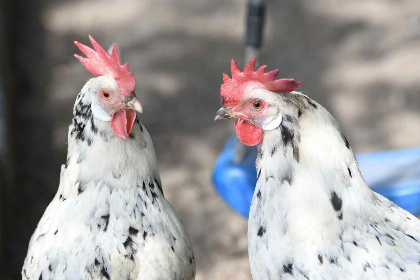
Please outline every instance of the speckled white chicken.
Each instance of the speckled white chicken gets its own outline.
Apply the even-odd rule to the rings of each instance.
[[[67,161],[61,168],[60,184],[56,195],[44,213],[31,239],[22,271],[22,279],[183,279],[188,280],[195,278],[195,265],[192,246],[184,227],[163,194],[152,140],[145,128],[136,118],[135,110],[142,112],[142,107],[134,92],[136,81],[134,76],[128,69],[128,64],[121,65],[117,48],[115,44],[110,55],[91,37],[90,37],[94,50],[78,42],[74,42],[87,57],[76,56],[89,72],[96,76],[87,82],[78,96],[74,106],[72,123],[69,128]]]
[[[232,79],[225,74],[221,90],[222,106],[215,119],[234,118],[237,136],[245,144],[252,146],[259,144],[256,167],[258,179],[250,211],[248,233],[250,262],[252,275],[254,280],[286,279],[420,279],[420,223],[418,219],[382,196],[374,192],[366,185],[349,144],[336,121],[327,110],[304,94],[294,91],[300,84],[292,79],[276,79],[279,70],[264,73],[265,65],[254,72],[255,58],[241,72],[233,60],[231,65]]]

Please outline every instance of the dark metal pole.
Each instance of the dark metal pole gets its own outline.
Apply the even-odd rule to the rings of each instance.
[[[263,42],[263,36],[265,17],[265,0],[248,0],[247,8],[246,27],[245,45],[244,64],[245,66],[254,56],[256,59],[256,65],[259,65],[260,48]],[[237,145],[235,147],[235,162],[241,162],[247,156],[250,151],[252,151],[252,147],[248,147],[244,145],[238,141]]]
[[[259,60],[260,48],[263,42],[263,37],[265,17],[265,0],[249,0],[247,9],[246,30],[246,36],[245,61],[245,65],[255,56],[258,65]]]

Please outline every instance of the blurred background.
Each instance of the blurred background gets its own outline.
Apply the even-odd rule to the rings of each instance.
[[[233,122],[212,122],[219,105],[219,92],[223,72],[230,73],[230,59],[235,59],[243,66],[246,6],[245,0],[128,0],[50,1],[2,0],[0,4],[0,200],[0,226],[1,279],[18,279],[31,234],[58,187],[60,167],[66,160],[67,132],[72,116],[72,109],[77,93],[91,76],[72,55],[79,52],[73,43],[74,39],[89,45],[89,33],[104,47],[117,42],[122,53],[122,61],[128,61],[138,81],[136,92],[144,106],[144,113],[138,116],[152,136],[159,163],[165,195],[184,221],[193,243],[197,264],[197,279],[251,279],[247,255],[246,219],[232,211],[216,194],[211,181],[213,164],[225,141],[233,131]],[[281,77],[293,77],[303,82],[300,89],[327,108],[337,118],[354,150],[359,153],[420,146],[420,6],[417,0],[363,0],[345,1],[323,0],[279,0],[267,2],[266,26],[260,61],[271,69],[279,68]]]

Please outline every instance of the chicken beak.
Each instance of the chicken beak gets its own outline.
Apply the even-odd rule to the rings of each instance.
[[[140,113],[142,113],[143,112],[142,105],[138,98],[134,96],[129,100],[125,102],[125,106],[123,106],[127,109],[130,109],[135,110]]]
[[[235,117],[231,110],[227,109],[223,107],[221,107],[216,113],[216,115],[214,121],[222,119],[230,119]]]

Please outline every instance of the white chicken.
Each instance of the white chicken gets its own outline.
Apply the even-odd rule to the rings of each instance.
[[[347,140],[336,121],[327,110],[304,94],[294,91],[300,84],[292,79],[276,79],[279,70],[264,73],[265,65],[255,71],[255,58],[246,65],[242,73],[233,60],[231,65],[232,79],[224,73],[224,83],[221,88],[222,108],[217,112],[216,119],[233,118],[238,137],[243,143],[251,146],[259,145],[256,165],[258,178],[251,206],[248,226],[249,256],[252,275],[254,280],[282,279],[420,279],[420,220],[382,196],[372,191],[366,184],[359,170],[357,162]]]
[[[149,134],[145,128],[136,118],[135,110],[142,112],[142,107],[134,92],[136,81],[127,64],[121,65],[117,48],[115,44],[110,55],[90,36],[94,50],[78,42],[74,42],[87,57],[76,56],[89,72],[96,76],[88,81],[79,94],[74,105],[72,123],[69,128],[67,161],[61,168],[60,184],[56,195],[44,213],[31,239],[22,271],[22,279],[195,279],[195,265],[192,246],[184,227],[163,194],[153,144]]]

